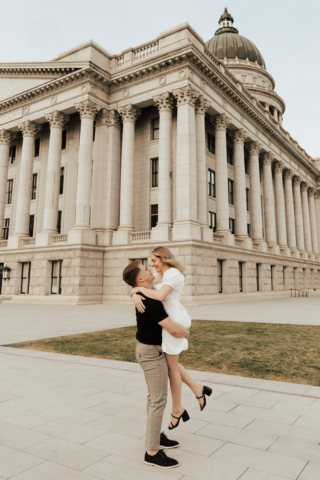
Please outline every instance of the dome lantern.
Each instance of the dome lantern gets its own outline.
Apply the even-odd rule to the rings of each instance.
[[[218,22],[220,26],[218,30],[215,33],[215,35],[219,35],[220,33],[229,32],[238,33],[237,29],[233,27],[234,20],[232,16],[229,13],[227,7],[225,7],[224,12],[220,17],[219,22]]]

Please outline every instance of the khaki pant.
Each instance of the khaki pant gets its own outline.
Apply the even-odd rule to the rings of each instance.
[[[158,450],[160,445],[160,440],[161,428],[164,410],[167,402],[168,378],[168,369],[165,355],[162,351],[161,346],[152,345],[148,345],[137,342],[136,351],[136,358],[144,372],[146,381],[148,387],[147,408],[147,423],[145,443],[146,450]]]

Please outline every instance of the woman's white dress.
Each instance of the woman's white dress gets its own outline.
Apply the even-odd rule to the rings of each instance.
[[[184,275],[176,268],[170,268],[164,273],[162,283],[156,284],[160,277],[160,273],[154,278],[153,285],[154,289],[160,290],[163,285],[169,285],[173,289],[162,303],[166,312],[173,322],[180,324],[186,328],[190,328],[191,324],[191,318],[184,306],[182,306],[179,300],[184,286]],[[176,338],[164,329],[162,331],[162,349],[166,354],[176,355],[188,349],[188,340],[184,338]]]

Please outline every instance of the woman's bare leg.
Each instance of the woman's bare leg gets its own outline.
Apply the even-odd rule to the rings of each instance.
[[[178,364],[178,369],[183,383],[184,383],[192,390],[196,397],[201,397],[203,394],[203,385],[202,385],[198,383],[192,378],[184,367],[179,363]],[[204,400],[200,399],[198,400],[201,406],[203,406]]]
[[[168,372],[170,381],[170,385],[172,397],[172,414],[176,417],[180,417],[185,409],[181,405],[181,397],[182,379],[179,371],[178,364],[179,355],[172,355],[166,354],[166,356],[168,367]],[[172,424],[176,425],[177,421],[176,419],[172,418]]]

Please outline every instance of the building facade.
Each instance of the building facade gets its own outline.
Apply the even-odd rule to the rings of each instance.
[[[139,258],[146,262],[154,246],[167,245],[186,268],[185,302],[208,303],[222,294],[286,293],[291,289],[320,289],[320,161],[309,156],[283,127],[285,103],[274,90],[275,84],[257,47],[234,28],[231,16],[225,9],[214,37],[206,43],[187,23],[162,33],[156,40],[113,56],[91,41],[66,52],[50,62],[21,64],[0,64],[0,225],[0,270],[5,278],[0,285],[2,301],[88,303],[119,302],[126,301],[128,290],[122,279],[122,271],[130,260]]]

